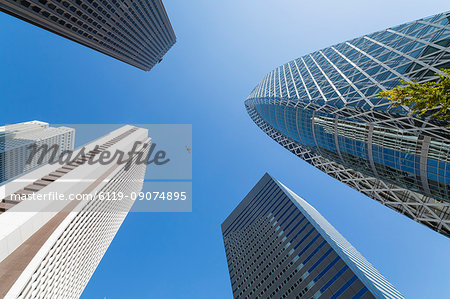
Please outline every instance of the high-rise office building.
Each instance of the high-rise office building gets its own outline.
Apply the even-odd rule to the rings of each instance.
[[[383,204],[445,235],[450,235],[450,129],[447,122],[411,115],[408,107],[402,106],[396,107],[388,101],[379,97],[379,91],[389,90],[401,84],[400,80],[408,81],[415,80],[420,83],[437,79],[441,68],[450,68],[450,13],[447,12],[370,34],[329,47],[291,61],[277,68],[265,76],[252,92],[245,102],[246,109],[255,123],[272,138],[290,151],[328,174]]]
[[[165,54],[175,43],[176,38],[168,17],[161,0],[144,1],[132,0],[110,0],[106,1],[94,0],[5,0],[0,2],[0,10],[18,18],[105,54],[148,72],[156,64],[160,62]]]
[[[67,127],[50,127],[48,123],[37,121],[31,121],[0,127],[0,183],[6,181],[33,169],[40,165],[48,162],[52,156],[52,152],[46,155],[40,160],[40,156],[31,156],[35,147],[40,147],[45,145],[49,147],[56,146],[55,155],[56,157],[66,150],[73,150],[74,144],[75,130]]]
[[[315,298],[404,298],[401,294],[320,214],[309,204],[275,179],[266,174],[263,177],[223,223],[222,229],[227,260],[234,298]]]
[[[0,298],[78,298],[82,292],[133,204],[133,195],[142,189],[146,165],[137,161],[148,154],[149,146],[148,130],[126,125],[100,138],[77,150],[70,156],[71,160],[64,164],[47,164],[2,186],[0,223],[6,224],[0,228]],[[105,164],[105,157],[111,161]],[[104,162],[97,162],[101,157]]]

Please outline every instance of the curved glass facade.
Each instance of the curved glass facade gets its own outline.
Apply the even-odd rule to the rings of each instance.
[[[444,127],[447,123],[409,115],[408,107],[396,107],[378,96],[379,92],[393,88],[401,84],[400,80],[424,82],[436,79],[435,73],[444,68],[450,68],[450,13],[446,12],[351,40],[304,56],[282,65],[265,76],[252,92],[245,103],[248,112],[255,122],[274,139],[316,167],[318,157],[325,159],[335,166],[322,169],[328,173],[335,172],[339,167],[355,171],[372,181],[372,193],[386,192],[376,186],[381,181],[409,195],[399,201],[405,201],[413,192],[415,197],[445,204],[433,212],[439,220],[448,223],[450,183],[450,129]],[[346,183],[357,189],[347,178]],[[338,175],[332,174],[336,178],[340,179]]]

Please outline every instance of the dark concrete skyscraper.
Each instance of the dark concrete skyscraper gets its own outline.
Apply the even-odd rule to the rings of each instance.
[[[315,298],[404,298],[401,294],[332,226],[309,204],[279,182],[266,174],[257,184],[224,222],[222,228],[226,254],[234,298]]]
[[[447,122],[409,115],[409,107],[396,107],[378,96],[380,91],[391,89],[401,84],[400,80],[425,82],[437,79],[435,75],[443,68],[450,68],[450,13],[440,14],[367,35],[320,50],[287,63],[270,72],[256,87],[245,102],[248,113],[258,126],[278,143],[317,168],[387,206],[445,235],[450,235],[450,129]]]
[[[36,0],[1,0],[0,5],[0,10],[40,27],[120,60],[143,70],[149,71],[154,65],[158,63],[175,42],[176,38],[161,0]]]

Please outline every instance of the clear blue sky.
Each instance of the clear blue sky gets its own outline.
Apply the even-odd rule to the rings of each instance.
[[[266,171],[313,205],[394,285],[408,298],[450,298],[450,240],[370,199],[317,170],[278,145],[256,127],[246,113],[243,102],[263,76],[277,66],[312,51],[358,36],[450,9],[448,0],[436,1],[385,0],[373,1],[354,0],[332,1],[264,0],[226,1],[196,0],[164,0],[165,5],[178,39],[177,43],[152,71],[144,72],[0,12],[0,91],[2,103],[2,123],[13,123],[37,119],[53,123],[193,123],[193,213],[137,213],[129,214],[85,290],[83,298],[228,298],[232,296],[220,228],[220,224]]]

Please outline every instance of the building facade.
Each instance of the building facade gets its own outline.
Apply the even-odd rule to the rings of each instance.
[[[227,260],[234,298],[296,298],[404,298],[401,294],[332,226],[309,204],[279,182],[267,174],[263,177],[223,223],[222,229]]]
[[[52,156],[50,153],[44,156],[41,160],[39,155],[30,156],[33,152],[33,146],[39,147],[45,145],[49,147],[56,146],[55,156],[59,156],[63,152],[67,150],[73,150],[74,146],[75,130],[67,127],[50,127],[48,123],[37,121],[32,121],[0,127],[0,183],[11,179],[48,162]]]
[[[47,164],[3,186],[0,207],[0,223],[9,223],[0,229],[0,298],[78,298],[81,294],[134,202],[132,195],[138,193],[142,189],[146,164],[135,163],[140,155],[145,157],[149,149],[148,130],[132,126],[126,125],[102,137],[75,151],[72,160],[63,165]],[[132,159],[133,163],[120,163],[120,154],[109,163],[90,163],[103,155],[108,151],[111,156],[121,152]],[[84,148],[84,155],[79,154]]]
[[[4,12],[76,42],[146,71],[150,70],[154,65],[160,62],[165,54],[176,42],[176,38],[168,17],[161,0],[142,1],[138,0],[111,0],[107,1],[93,0],[5,0],[0,2],[0,10]]]
[[[439,78],[434,74],[445,68],[450,69],[450,13],[447,12],[370,34],[326,48],[286,63],[267,74],[255,88],[245,102],[246,109],[256,124],[273,139],[289,150],[309,163],[350,186],[387,206],[445,235],[450,235],[450,129],[447,122],[410,115],[408,106],[395,107],[388,101],[379,97],[379,91],[389,90],[401,84],[401,80],[408,81],[426,82]]]

